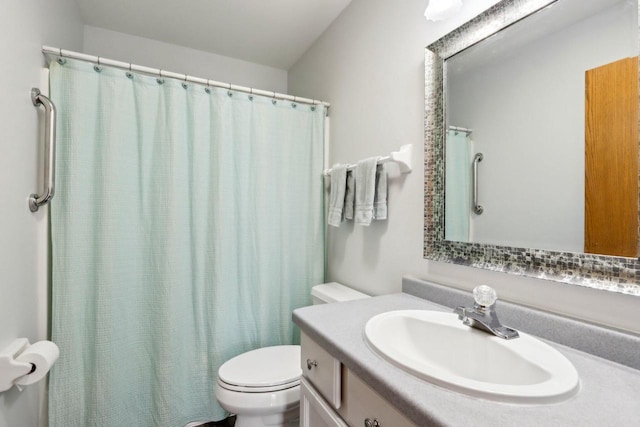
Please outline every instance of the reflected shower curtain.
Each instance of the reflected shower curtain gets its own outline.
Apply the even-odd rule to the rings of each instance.
[[[445,239],[450,241],[469,242],[470,236],[471,196],[471,142],[468,133],[449,130],[446,137],[445,159]]]
[[[58,107],[57,190],[51,206],[52,262],[52,337],[62,352],[50,375],[50,426],[145,426],[180,427],[191,421],[218,420],[225,415],[213,396],[218,367],[228,358],[256,347],[292,343],[298,339],[291,320],[292,309],[310,304],[310,286],[324,281],[323,188],[322,180],[324,107],[313,107],[235,92],[140,75],[70,60],[63,65],[51,63],[51,94]]]

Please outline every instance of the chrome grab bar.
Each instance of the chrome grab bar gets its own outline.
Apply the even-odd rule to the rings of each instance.
[[[474,213],[478,215],[482,214],[484,210],[482,206],[478,204],[478,163],[483,160],[483,153],[476,153],[473,160],[473,172],[472,176],[473,184],[472,182],[473,188],[473,201],[472,199],[473,209]]]
[[[44,184],[45,188],[43,194],[39,195],[35,194],[31,194],[29,198],[29,207],[32,212],[37,212],[39,207],[49,202],[54,197],[55,177],[55,142],[56,120],[56,110],[55,106],[48,97],[44,96],[37,87],[31,90],[31,97],[33,104],[37,107],[43,104],[46,114],[45,119],[45,140],[47,145],[44,152]]]

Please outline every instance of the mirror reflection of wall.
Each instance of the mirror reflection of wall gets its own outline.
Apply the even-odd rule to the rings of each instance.
[[[447,141],[445,197],[445,236],[447,240],[585,253],[585,72],[621,59],[637,56],[637,1],[602,0],[594,2],[563,0],[543,10],[446,60],[446,125],[474,129],[467,147],[467,172],[477,151],[485,155],[479,166],[479,200],[485,210],[478,216],[463,203],[461,209],[466,209],[466,231],[460,232],[460,212],[453,212],[452,201],[468,191],[452,183],[449,154],[451,141]],[[607,251],[599,252],[611,255],[636,256],[628,253],[611,253]],[[637,177],[635,192],[637,209]],[[631,122],[637,123],[637,115]]]

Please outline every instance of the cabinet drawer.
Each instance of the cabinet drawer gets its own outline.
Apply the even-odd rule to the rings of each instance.
[[[301,382],[300,427],[348,427],[329,405],[323,399],[313,387],[302,377]]]
[[[376,419],[380,427],[418,427],[358,377],[352,372],[345,368],[343,371],[344,378],[343,399],[342,406],[338,412],[350,426],[365,426],[365,420],[370,419],[373,426]]]
[[[341,365],[339,361],[333,357],[305,334],[301,333],[301,365],[303,374],[321,395],[336,409],[340,407],[341,403]]]

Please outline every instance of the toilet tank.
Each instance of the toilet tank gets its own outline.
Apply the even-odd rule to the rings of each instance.
[[[333,282],[313,286],[311,292],[313,299],[313,304],[315,305],[319,304],[354,300],[368,298],[369,296],[339,283],[334,282]]]

